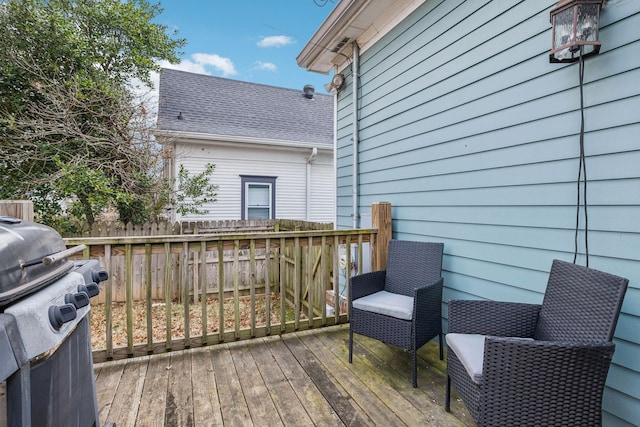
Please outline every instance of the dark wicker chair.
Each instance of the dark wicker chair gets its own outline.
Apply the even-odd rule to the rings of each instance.
[[[603,389],[615,347],[612,340],[628,281],[624,278],[554,259],[542,305],[488,301],[450,301],[447,364],[447,381],[445,409],[450,412],[450,387],[452,381],[478,426],[550,425],[565,426],[600,426],[602,417],[601,410]]]
[[[386,270],[381,270],[352,277],[349,303],[350,323],[349,346],[349,362],[352,362],[354,333],[370,337],[411,351],[413,367],[413,386],[417,388],[416,351],[434,337],[439,336],[440,346],[440,359],[443,359],[442,317],[441,313],[443,280],[441,276],[443,249],[443,243],[391,240],[389,244]]]

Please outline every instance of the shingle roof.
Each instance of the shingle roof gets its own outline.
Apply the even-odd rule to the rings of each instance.
[[[303,87],[299,90],[270,86],[168,69],[163,69],[160,78],[157,129],[161,130],[290,141],[332,145],[333,141],[333,100],[331,95],[315,94],[312,100],[303,96]],[[177,118],[182,112],[182,120]]]

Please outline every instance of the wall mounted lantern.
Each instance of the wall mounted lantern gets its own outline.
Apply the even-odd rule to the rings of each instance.
[[[334,75],[331,82],[329,83],[324,85],[324,86],[327,91],[331,93],[335,93],[340,91],[344,84],[345,79],[343,74],[339,73]]]
[[[599,29],[599,18],[602,0],[560,0],[550,12],[550,18],[552,26],[552,47],[549,57],[551,63],[569,63],[578,61],[580,57],[586,57],[598,54],[601,44],[598,39]]]

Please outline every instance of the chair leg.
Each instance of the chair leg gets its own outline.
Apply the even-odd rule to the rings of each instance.
[[[349,333],[349,363],[352,363],[352,358],[353,340],[353,332],[350,326]]]
[[[439,335],[439,352],[440,360],[443,360],[443,335],[441,332]]]
[[[446,387],[445,406],[445,410],[446,412],[450,412],[450,395],[451,389],[450,391],[451,385],[451,380],[449,375],[447,375]]]
[[[412,375],[413,387],[417,389],[417,349],[416,351],[415,346],[414,344],[414,348],[412,351],[412,359],[413,357],[412,364],[412,368],[413,370]]]

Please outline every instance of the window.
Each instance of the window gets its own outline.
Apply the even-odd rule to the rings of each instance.
[[[263,219],[275,219],[275,185],[276,177],[252,176],[241,176],[242,182],[242,220]]]

